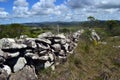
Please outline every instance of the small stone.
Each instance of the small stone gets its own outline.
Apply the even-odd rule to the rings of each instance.
[[[44,63],[44,67],[45,69],[51,66],[54,62],[45,61],[47,62]]]
[[[55,65],[52,65],[51,68],[54,72],[55,69]]]

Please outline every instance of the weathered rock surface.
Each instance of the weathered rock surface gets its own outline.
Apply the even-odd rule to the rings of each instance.
[[[27,62],[25,58],[24,57],[20,57],[17,61],[17,62],[14,67],[14,72],[16,72],[20,70],[24,67]]]
[[[34,67],[26,66],[22,69],[22,70],[12,74],[9,79],[10,80],[37,80],[38,79],[36,74],[35,71]]]

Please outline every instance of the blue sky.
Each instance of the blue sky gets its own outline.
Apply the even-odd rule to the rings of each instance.
[[[58,21],[83,21],[87,20],[88,15],[89,16],[93,16],[97,19],[102,20],[108,20],[112,19],[116,20],[120,20],[120,16],[119,18],[120,12],[120,1],[118,0],[0,0],[0,24],[17,23],[35,22],[43,22],[47,21],[51,22]]]

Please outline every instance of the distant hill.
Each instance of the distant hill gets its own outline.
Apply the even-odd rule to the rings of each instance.
[[[94,22],[87,21],[84,21],[80,22],[47,22],[33,23],[24,23],[22,24],[26,26],[37,27],[50,27],[59,25],[61,27],[67,27],[76,26],[89,27],[102,27],[106,26],[105,23],[107,21],[92,21]],[[120,21],[117,22],[120,24]]]

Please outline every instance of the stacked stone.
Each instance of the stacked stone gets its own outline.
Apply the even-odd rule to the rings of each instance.
[[[5,38],[4,38],[0,40],[0,80],[5,80],[9,78],[9,80],[28,80],[36,80],[37,78],[35,70],[36,71],[37,71],[42,68],[46,68],[51,67],[53,71],[55,68],[55,66],[61,63],[66,61],[69,53],[73,53],[74,48],[77,46],[77,43],[80,37],[83,32],[83,30],[80,30],[67,37],[63,34],[61,34],[55,35],[50,32],[47,32],[39,35],[38,38],[29,38],[25,35],[20,36],[20,38],[19,39]],[[26,77],[30,72],[31,76]],[[23,79],[19,79],[20,74],[22,78]],[[21,74],[23,73],[24,75]]]

